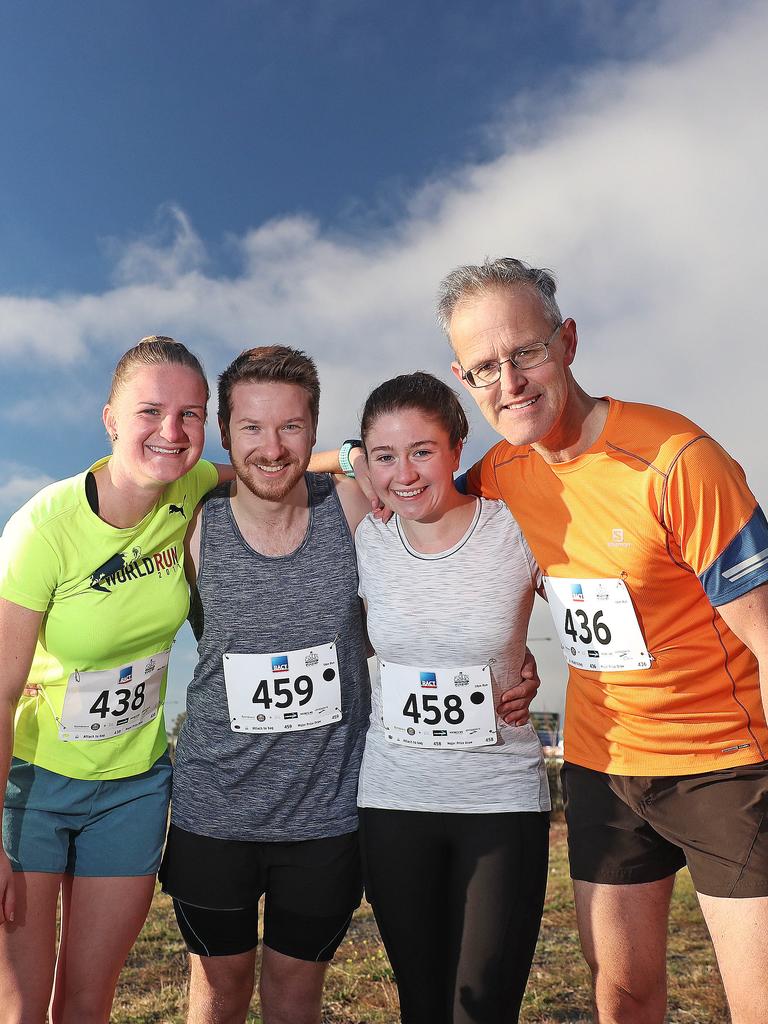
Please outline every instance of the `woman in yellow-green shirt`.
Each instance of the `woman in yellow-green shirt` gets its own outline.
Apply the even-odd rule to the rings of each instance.
[[[203,368],[194,355],[173,339],[150,337],[127,352],[117,365],[103,419],[114,450],[83,473],[45,488],[10,519],[0,540],[0,792],[5,791],[0,876],[0,988],[9,1018],[43,1022],[52,995],[52,1020],[108,1021],[117,977],[149,909],[164,836],[170,781],[163,708],[169,648],[187,614],[189,597],[183,566],[183,536],[199,498],[219,481],[218,467],[200,460],[209,391]],[[56,958],[56,906],[62,892],[61,941]]]

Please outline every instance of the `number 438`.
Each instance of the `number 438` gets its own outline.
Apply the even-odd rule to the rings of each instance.
[[[122,688],[114,691],[114,695],[118,702],[116,707],[110,709],[109,702],[110,692],[106,690],[102,691],[90,709],[90,714],[97,714],[103,719],[110,713],[117,718],[123,715],[130,709],[138,711],[144,703],[145,695],[145,684],[142,682],[137,684],[134,691]]]

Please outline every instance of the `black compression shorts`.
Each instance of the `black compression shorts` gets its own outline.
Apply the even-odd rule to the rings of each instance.
[[[190,951],[203,956],[233,955],[253,949],[258,943],[258,903],[265,894],[263,942],[274,950],[297,959],[317,962],[330,960],[343,939],[352,916],[363,896],[357,833],[295,842],[251,842],[204,837],[171,826],[160,876],[164,891],[173,896],[179,927]]]

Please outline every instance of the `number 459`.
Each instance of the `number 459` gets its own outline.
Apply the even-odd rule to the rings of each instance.
[[[570,609],[566,609],[564,632],[571,637],[574,642],[578,639],[582,644],[590,644],[593,640],[593,634],[597,643],[603,646],[610,644],[612,634],[606,622],[602,621],[603,613],[600,609],[593,615],[590,629],[590,618],[583,609],[576,609],[574,613]],[[578,623],[578,627],[574,622],[574,614]]]

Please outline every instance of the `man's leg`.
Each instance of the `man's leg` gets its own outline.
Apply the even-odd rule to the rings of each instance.
[[[188,1024],[242,1024],[246,1019],[253,991],[256,954],[255,948],[246,952],[234,955],[206,956],[190,953],[190,963],[191,969]]]
[[[319,1024],[324,975],[328,964],[345,935],[352,916],[362,897],[362,882],[357,832],[328,838],[263,844],[267,873],[260,993],[265,1024]]]
[[[189,951],[191,972],[188,1024],[242,1024],[246,1018],[254,987],[256,952],[258,944],[258,905],[238,910],[219,910],[203,908],[174,899],[173,903],[178,926]]]
[[[592,973],[595,1016],[599,1024],[662,1024],[666,1005],[666,948],[669,906],[676,872],[687,862],[681,847],[655,829],[647,817],[648,792],[655,780],[629,776],[613,776],[567,763],[562,772],[571,871],[582,950]],[[663,783],[674,788],[675,779]]]
[[[768,897],[740,898],[719,898],[698,893],[698,897],[712,939],[730,1010],[733,1024],[764,1024],[768,1019],[768,925]]]
[[[674,879],[672,875],[659,881],[629,885],[598,884],[574,880],[574,895],[582,951],[592,973],[596,1024],[663,1024],[666,1006],[666,947],[668,912]]]
[[[264,1024],[320,1024],[322,995],[327,962],[314,963],[287,956],[265,945],[263,949],[260,977],[260,997]]]

